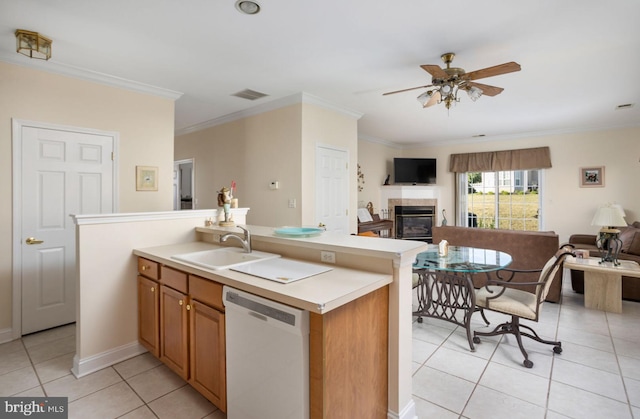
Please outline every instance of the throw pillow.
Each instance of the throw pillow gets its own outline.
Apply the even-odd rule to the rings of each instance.
[[[639,255],[640,255],[640,232],[636,232],[630,244],[629,248],[627,252],[628,254]]]
[[[631,225],[636,228],[640,228],[640,221],[636,221]]]
[[[636,233],[636,232],[640,232],[640,228],[635,228],[631,226],[626,226],[628,227],[620,228],[621,232],[619,238],[622,242],[621,252],[625,253],[629,253],[629,249]]]

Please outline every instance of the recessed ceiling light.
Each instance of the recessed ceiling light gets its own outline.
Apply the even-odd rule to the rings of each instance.
[[[247,0],[237,0],[235,4],[236,9],[242,13],[250,15],[254,15],[260,12],[261,8],[258,2]]]
[[[624,109],[632,108],[635,105],[632,103],[628,103],[626,104],[622,104],[617,106],[616,108],[617,110]]]

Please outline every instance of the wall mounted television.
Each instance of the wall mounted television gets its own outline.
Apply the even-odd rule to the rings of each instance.
[[[394,158],[394,183],[399,184],[436,184],[436,158]]]

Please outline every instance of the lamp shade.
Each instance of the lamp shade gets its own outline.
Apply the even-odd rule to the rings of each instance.
[[[626,226],[627,224],[622,215],[620,209],[610,205],[609,205],[598,208],[592,220],[591,225],[605,227],[615,227]]]
[[[622,206],[619,204],[613,203],[611,206],[617,209],[620,213],[622,217],[626,217],[626,214]]]

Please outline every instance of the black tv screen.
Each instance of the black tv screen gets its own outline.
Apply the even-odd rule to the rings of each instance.
[[[394,158],[394,182],[397,183],[424,184],[436,184],[436,158]]]

